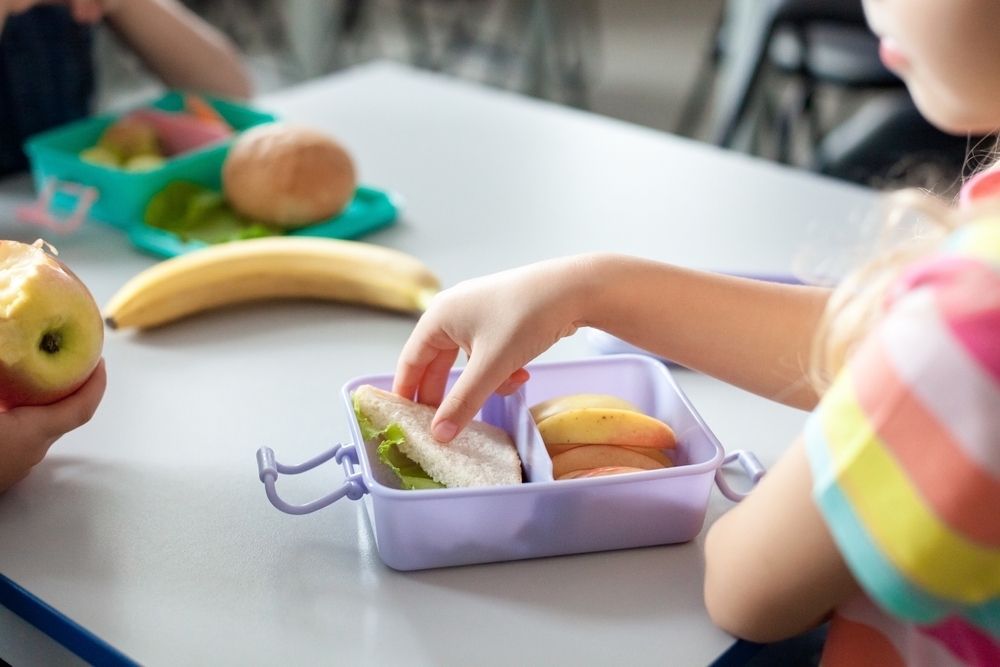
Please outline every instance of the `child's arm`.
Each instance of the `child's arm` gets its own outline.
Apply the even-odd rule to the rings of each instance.
[[[511,393],[527,378],[522,367],[563,337],[586,325],[601,329],[648,350],[761,395],[802,408],[812,408],[818,399],[804,379],[812,336],[829,294],[828,290],[766,283],[700,272],[621,255],[593,254],[548,261],[462,283],[438,295],[417,325],[400,356],[394,389],[400,394],[433,405],[442,404],[434,420],[435,436],[446,442],[472,418],[492,392]],[[461,349],[469,355],[469,363],[447,398],[442,402],[447,374]]]
[[[50,447],[59,437],[89,421],[95,412],[103,396],[106,385],[105,363],[101,360],[92,375],[83,386],[70,396],[54,404],[43,406],[22,406],[0,413],[0,493],[25,477],[33,466],[41,461]]]
[[[77,17],[95,2],[102,2],[107,9],[105,16],[112,28],[168,86],[202,92],[230,98],[247,99],[253,95],[252,83],[238,51],[229,39],[176,0],[70,0],[75,5],[74,12]]]
[[[706,536],[705,604],[715,623],[733,635],[756,642],[772,642],[799,634],[825,621],[834,608],[860,590],[844,561],[812,497],[812,478],[803,443],[800,439],[787,452],[746,499],[715,522]]]

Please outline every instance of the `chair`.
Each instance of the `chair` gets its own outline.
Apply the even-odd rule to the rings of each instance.
[[[411,53],[411,61],[419,67],[454,73],[477,66],[484,71],[480,76],[486,83],[560,101],[582,108],[587,106],[590,62],[596,33],[598,16],[594,0],[399,0],[400,15]],[[427,18],[429,9],[450,10],[450,21],[436,29]]]
[[[966,154],[967,138],[955,138],[934,128],[917,112],[901,80],[883,66],[878,56],[878,38],[868,30],[860,0],[727,0],[714,53],[717,82],[707,139],[717,145],[741,150],[879,188],[898,183],[928,185],[936,173],[938,189],[948,189],[960,177]],[[833,113],[819,105],[821,91],[840,103]],[[914,184],[911,179],[919,170],[924,175]]]
[[[939,131],[923,118],[906,91],[872,98],[847,120],[828,133],[818,144],[814,169],[827,175],[883,189],[892,189],[905,186],[920,187],[945,195],[956,194],[966,170],[977,166],[977,159],[985,159],[993,145],[984,145],[979,157],[981,137],[953,136]]]

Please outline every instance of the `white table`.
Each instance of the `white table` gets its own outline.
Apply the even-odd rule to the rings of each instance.
[[[109,332],[105,348],[110,386],[93,422],[61,439],[27,479],[0,497],[0,573],[130,659],[144,665],[707,665],[733,642],[711,624],[701,600],[701,538],[682,545],[409,573],[392,572],[378,560],[362,505],[345,500],[307,517],[288,517],[269,505],[257,476],[255,451],[266,444],[286,463],[301,462],[349,436],[338,388],[355,376],[390,371],[414,321],[407,317],[342,305],[285,302],[221,311],[144,334]],[[266,97],[259,104],[285,118],[315,125],[341,138],[355,155],[363,182],[402,193],[408,203],[400,223],[366,239],[413,253],[439,272],[444,284],[545,258],[596,249],[621,251],[695,267],[735,271],[785,272],[806,241],[870,210],[875,197],[869,191],[754,160],[616,121],[388,64],[373,64]],[[684,370],[677,377],[726,448],[751,449],[770,465],[800,429],[804,415]],[[75,235],[54,240],[62,256],[104,303],[125,280],[155,260],[136,252],[115,229],[93,222]],[[0,656],[17,667],[81,662],[0,606]],[[281,492],[292,501],[307,501],[340,485],[340,468],[332,467],[281,482]],[[38,233],[13,223],[12,206],[30,199],[30,184],[24,179],[2,184],[0,235],[32,241]],[[569,358],[595,354],[580,334],[557,345],[544,358]],[[732,505],[715,490],[706,525]]]

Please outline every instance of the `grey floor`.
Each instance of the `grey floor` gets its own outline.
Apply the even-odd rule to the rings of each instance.
[[[497,65],[477,56],[473,48],[448,61],[431,63],[449,74],[482,81],[590,109],[594,112],[666,131],[674,131],[711,41],[723,0],[562,0],[575,24],[563,32],[572,32],[571,58],[583,74],[569,87],[554,73],[533,82],[497,71]],[[248,56],[259,92],[272,91],[367,59],[388,58],[409,62],[415,61],[412,32],[408,33],[402,8],[407,0],[376,0],[367,3],[359,27],[351,36],[338,35],[336,16],[343,0],[187,0],[190,6],[235,38]],[[162,88],[145,73],[141,65],[104,32],[98,38],[100,70],[99,108],[125,108],[153,96]],[[464,3],[440,1],[441,12],[427,11],[429,36],[440,42],[458,20],[449,9]],[[507,0],[478,3],[494,7],[496,15],[517,3]],[[501,18],[480,18],[488,38],[490,23],[498,24]],[[425,9],[434,9],[432,2],[424,1]],[[531,31],[529,22],[522,29]]]

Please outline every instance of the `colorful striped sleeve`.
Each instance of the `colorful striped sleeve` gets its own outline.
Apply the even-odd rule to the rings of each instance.
[[[849,567],[869,596],[891,615],[924,626],[955,617],[994,642],[1000,639],[1000,221],[967,227],[938,255],[908,272],[891,295],[882,324],[861,345],[807,422],[805,438],[814,480],[814,496]]]

